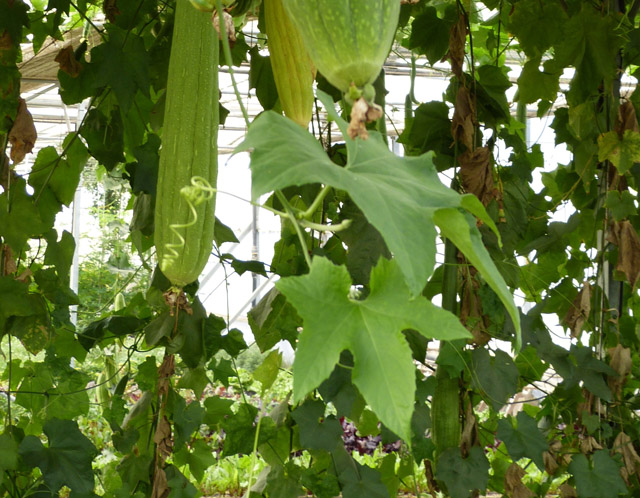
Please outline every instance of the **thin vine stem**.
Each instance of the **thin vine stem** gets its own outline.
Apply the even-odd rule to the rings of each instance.
[[[225,12],[223,7],[222,0],[216,0],[216,8],[218,15],[218,22],[225,60],[229,69],[229,73],[236,98],[246,124],[247,128],[250,126],[250,121],[248,113],[243,103],[237,84],[235,77],[235,72],[233,68],[233,60],[225,24],[224,17]]]
[[[300,213],[299,218],[302,219],[310,220],[314,214],[323,202],[327,195],[330,191],[332,187],[328,185],[325,185],[316,197],[309,208],[305,212]]]
[[[287,212],[289,218],[294,227],[299,239],[305,260],[309,268],[311,268],[311,259],[304,235],[301,227],[297,220],[290,204],[284,195],[281,191],[277,190],[275,193]]]

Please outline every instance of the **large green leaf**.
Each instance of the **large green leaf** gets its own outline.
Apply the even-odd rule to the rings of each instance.
[[[621,495],[627,496],[627,489],[620,475],[620,466],[611,458],[606,450],[595,451],[592,457],[591,466],[585,454],[574,455],[568,469],[575,477],[576,484],[578,493],[581,498],[598,498],[607,496],[613,497]]]
[[[459,448],[450,448],[443,452],[438,461],[437,468],[436,477],[445,483],[452,498],[468,498],[473,489],[485,490],[489,479],[489,471],[490,465],[483,451],[480,447],[472,447],[467,458],[462,458]]]
[[[485,397],[495,410],[499,410],[506,402],[511,395],[515,394],[518,388],[518,370],[511,357],[503,351],[497,350],[492,358],[487,349],[479,348],[472,352],[472,362],[473,381],[477,388]]]
[[[519,311],[514,303],[512,295],[484,245],[480,234],[476,227],[475,221],[456,209],[441,209],[434,214],[434,219],[444,236],[450,239],[466,257],[474,267],[478,269],[487,283],[498,296],[506,308],[515,326],[516,334],[516,349],[519,350],[521,345],[520,318]]]
[[[282,279],[275,285],[294,306],[303,319],[304,328],[299,341],[294,362],[294,400],[299,401],[330,375],[343,350],[349,349],[354,355],[353,381],[383,423],[402,438],[410,441],[410,424],[415,391],[415,373],[410,348],[402,334],[403,329],[415,329],[426,337],[447,340],[469,337],[469,333],[453,314],[435,306],[423,297],[412,298],[396,261],[381,259],[371,274],[369,295],[364,301],[350,298],[351,282],[347,269],[343,266],[335,266],[325,258],[315,257],[308,275]]]
[[[45,482],[54,493],[66,484],[77,496],[88,496],[94,488],[94,477],[91,463],[98,451],[88,438],[81,433],[76,422],[69,420],[62,420],[54,418],[46,422],[43,429],[49,441],[48,447],[43,446],[39,438],[27,435],[20,445],[19,452],[26,463],[34,467],[39,467],[42,472]]]
[[[49,227],[47,223],[43,220],[37,206],[35,205],[33,197],[28,194],[26,190],[26,182],[20,179],[12,185],[10,200],[8,192],[4,191],[0,196],[0,235],[5,243],[11,246],[15,253],[19,253],[29,238],[40,234],[46,231]],[[54,211],[60,207],[55,206]]]
[[[503,419],[499,420],[498,424],[497,437],[505,442],[508,451],[514,461],[524,457],[529,458],[541,469],[544,469],[543,452],[548,450],[548,444],[545,438],[538,428],[535,420],[524,412],[520,412],[515,419],[518,422],[515,428],[512,422],[515,418]]]
[[[5,471],[10,470],[16,470],[18,463],[18,444],[9,432],[2,434],[0,434],[0,484],[2,484],[3,478],[5,475]]]
[[[314,450],[334,451],[342,441],[341,437],[343,432],[340,422],[333,416],[325,417],[325,406],[323,402],[319,400],[307,400],[292,412],[292,416],[299,427],[300,431],[300,442],[306,448]]]
[[[298,186],[311,183],[322,183],[347,191],[366,217],[381,233],[389,249],[393,253],[413,295],[418,295],[424,287],[435,266],[435,241],[436,233],[433,216],[436,211],[444,208],[473,207],[475,214],[491,227],[495,226],[480,204],[473,201],[471,195],[461,196],[441,183],[430,153],[417,157],[400,157],[395,155],[378,135],[372,133],[368,140],[351,140],[346,133],[347,124],[335,112],[331,99],[324,93],[317,93],[342,131],[348,148],[348,161],[346,167],[339,167],[330,160],[319,143],[308,132],[282,116],[273,112],[264,112],[250,127],[246,140],[238,147],[237,151],[252,149],[251,163],[252,175],[252,196],[255,200],[262,194],[294,185]],[[505,287],[502,294],[509,293]]]

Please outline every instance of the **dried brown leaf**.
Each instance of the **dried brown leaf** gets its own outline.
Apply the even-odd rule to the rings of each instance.
[[[168,457],[172,452],[173,444],[170,421],[164,416],[159,420],[154,437],[154,442],[156,443],[158,451],[163,458]]]
[[[9,245],[4,244],[0,244],[0,253],[4,262],[3,266],[4,270],[4,275],[8,275],[13,273],[17,271],[17,266],[11,249]]]
[[[236,41],[235,25],[234,24],[233,17],[227,12],[223,10],[223,15],[225,32],[232,48],[235,43]],[[212,23],[214,27],[218,34],[219,39],[222,39],[219,16],[217,11],[214,11],[212,18]]]
[[[457,22],[452,27],[450,31],[449,46],[449,51],[446,57],[450,60],[453,73],[460,78],[462,77],[462,71],[464,60],[467,31],[467,23],[464,15],[460,15]]]
[[[366,123],[375,121],[383,116],[383,111],[381,107],[374,103],[367,102],[362,96],[354,104],[350,115],[351,119],[347,130],[350,137],[354,139],[358,137],[366,140],[368,137],[368,133],[366,127]]]
[[[557,460],[553,453],[550,451],[544,451],[543,454],[543,459],[544,465],[546,472],[550,475],[555,475],[559,467]]]
[[[633,104],[629,101],[624,101],[618,109],[618,114],[615,126],[615,130],[622,139],[625,130],[631,130],[637,132],[639,131],[639,127],[636,112]]]
[[[465,419],[461,436],[460,446],[465,457],[467,456],[470,449],[478,444],[479,437],[477,420],[474,413],[472,403],[467,403],[465,410]]]
[[[613,224],[608,237],[609,241],[618,246],[618,258],[616,270],[625,274],[629,282],[634,289],[640,276],[640,239],[635,229],[627,219]]]
[[[577,492],[576,492],[575,488],[574,488],[565,482],[559,488],[561,498],[578,498]]]
[[[72,45],[69,44],[61,49],[54,60],[55,62],[59,63],[60,69],[62,71],[74,78],[77,77],[83,68],[83,66],[75,57],[74,51]]]
[[[633,445],[631,438],[623,432],[620,432],[616,438],[613,445],[614,452],[621,454],[624,466],[627,476],[635,474],[638,470],[638,464],[640,464],[640,458]]]
[[[455,141],[464,144],[469,150],[473,148],[473,142],[475,131],[475,126],[477,122],[476,118],[475,105],[468,89],[461,85],[456,95],[456,101],[454,110],[454,114],[452,118],[452,135]]]
[[[602,449],[602,446],[597,442],[593,436],[586,436],[580,440],[579,444],[581,453],[585,454],[589,454],[597,450]]]
[[[8,138],[11,145],[11,150],[10,157],[14,164],[20,163],[25,158],[26,154],[31,152],[37,138],[37,134],[31,113],[27,109],[26,101],[22,97],[19,101],[18,111],[9,134]]]
[[[166,475],[164,469],[158,467],[155,471],[153,487],[151,498],[167,498],[169,495],[171,490],[168,486]]]
[[[494,186],[493,171],[491,165],[492,158],[491,151],[486,147],[481,147],[474,150],[468,150],[458,157],[460,165],[460,175],[463,186],[467,192],[476,195],[486,207],[494,197]]]
[[[631,371],[632,366],[631,353],[630,348],[624,348],[620,343],[616,347],[608,349],[610,360],[609,364],[613,370],[615,370],[618,375],[617,377],[609,377],[608,382],[609,386],[614,393],[619,397],[622,387],[625,383],[628,375]]]
[[[579,292],[566,314],[563,320],[564,324],[570,328],[572,338],[578,338],[583,330],[583,327],[589,316],[591,309],[591,287],[588,281],[584,281],[582,289]]]
[[[26,269],[17,276],[16,279],[17,280],[24,283],[28,283],[33,275],[32,271],[30,269]]]
[[[165,355],[163,362],[158,369],[158,391],[159,395],[167,395],[169,386],[171,376],[175,373],[175,359],[174,355]]]
[[[109,22],[114,23],[117,16],[121,14],[121,13],[117,6],[117,0],[104,0],[103,5],[103,11],[106,17]]]
[[[525,471],[516,463],[512,463],[507,470],[504,480],[505,494],[510,498],[530,498],[536,495],[522,483],[522,478],[525,474]]]
[[[473,343],[479,346],[488,343],[491,337],[486,331],[485,317],[483,313],[482,306],[478,293],[478,288],[479,284],[475,278],[471,277],[465,280],[462,290],[460,317],[461,322],[471,333],[473,337]]]

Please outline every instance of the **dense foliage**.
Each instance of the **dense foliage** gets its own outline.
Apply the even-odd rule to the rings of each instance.
[[[282,215],[282,234],[271,263],[233,261],[235,270],[273,272],[282,278],[248,315],[261,361],[249,380],[236,361],[248,347],[241,332],[206,310],[196,296],[197,281],[177,292],[156,267],[147,291],[116,297],[77,329],[68,309],[80,301],[68,285],[75,239],[54,229],[56,215],[72,202],[84,167],[96,163],[121,180],[134,198],[130,242],[145,261],[153,259],[154,212],[175,1],[0,0],[0,147],[0,238],[0,335],[4,367],[0,373],[0,496],[196,497],[208,469],[218,461],[251,454],[247,496],[388,497],[413,485],[413,492],[464,498],[490,490],[512,497],[544,496],[550,491],[587,498],[639,495],[639,383],[640,249],[638,205],[640,170],[639,96],[633,90],[640,61],[639,0],[415,0],[402,2],[394,48],[413,67],[399,142],[405,147],[402,158],[389,150],[384,118],[350,132],[346,118],[369,88],[343,94],[318,73],[314,115],[327,115],[330,123],[314,122],[315,135],[282,114],[273,75],[259,50],[250,48],[241,31],[245,23],[258,19],[259,45],[269,44],[260,0],[224,1],[230,20],[214,22],[221,31],[235,29],[235,44],[221,41],[222,66],[250,62],[250,81],[265,111],[252,122],[238,151],[250,151],[253,200],[272,193],[264,207]],[[29,114],[19,95],[21,48],[30,43],[37,53],[48,38],[82,26],[88,41],[58,54],[60,94],[66,105],[89,100],[89,110],[76,133],[68,134],[61,148],[40,149],[31,171],[21,176],[13,169],[34,146]],[[527,114],[550,119],[556,142],[572,152],[569,164],[548,165],[539,145],[526,143]],[[426,81],[415,76],[417,65],[435,66],[451,75],[442,101],[417,102],[414,90]],[[354,426],[367,442],[389,451],[369,465],[351,454]],[[291,372],[285,368],[275,345],[284,339],[297,351]],[[344,35],[321,53],[324,64],[341,61]],[[384,107],[385,72],[374,81],[375,105]],[[506,408],[526,398],[532,384],[541,396],[518,411]],[[215,245],[233,240],[233,233],[216,221]],[[426,356],[432,340],[441,341],[435,366]],[[222,8],[223,2],[196,1],[200,9]],[[282,395],[282,376],[293,378],[291,392]],[[352,18],[362,36],[369,18]],[[95,437],[95,424],[106,427],[107,438]],[[557,334],[570,339],[570,348],[558,346]],[[16,355],[17,339],[29,355]],[[553,316],[562,326],[550,331]],[[557,222],[560,209],[571,214]]]

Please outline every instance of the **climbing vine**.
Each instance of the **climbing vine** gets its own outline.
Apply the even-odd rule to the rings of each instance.
[[[238,239],[216,219],[214,256],[235,271],[277,276],[277,282],[247,314],[261,361],[251,374],[239,368],[240,356],[250,348],[241,332],[204,308],[194,281],[178,296],[154,262],[153,219],[175,1],[0,0],[0,496],[198,496],[208,470],[218,462],[250,455],[250,474],[241,492],[250,497],[388,497],[403,492],[464,498],[492,491],[512,498],[559,494],[565,497],[635,496],[640,491],[638,395],[640,237],[639,232],[640,136],[636,87],[640,55],[639,0],[403,0],[392,50],[409,68],[403,121],[382,118],[394,111],[384,97],[391,80],[383,71],[361,89],[333,88],[337,74],[303,73],[296,85],[315,77],[311,131],[284,115],[278,90],[294,84],[273,73],[288,64],[280,51],[274,69],[265,55],[276,23],[265,23],[261,1],[191,2],[212,13],[212,28],[221,31],[221,71],[249,62],[250,85],[263,108],[236,149],[251,158],[251,200],[283,218],[273,261],[241,261],[220,252],[221,245]],[[113,294],[114,305],[74,326],[69,309],[82,304],[68,284],[76,242],[70,233],[56,230],[56,215],[72,203],[83,170],[99,164],[132,194],[131,243],[152,283],[145,292]],[[38,143],[28,104],[20,98],[20,55],[29,47],[36,53],[73,30],[82,30],[82,41],[57,53],[59,91],[64,104],[88,103],[78,131],[67,135],[60,147],[40,148],[30,169],[16,168]],[[531,118],[545,119],[571,160],[555,165],[531,134]],[[448,86],[439,100],[421,102],[429,70],[446,75]],[[193,204],[214,191],[195,177],[190,199]],[[296,353],[289,369],[275,345],[286,340]],[[364,460],[352,451],[355,440],[378,459]],[[260,35],[252,40],[242,32],[247,23],[256,23]],[[97,437],[87,420],[104,427],[108,437]],[[179,240],[166,247],[176,257],[184,243]]]

